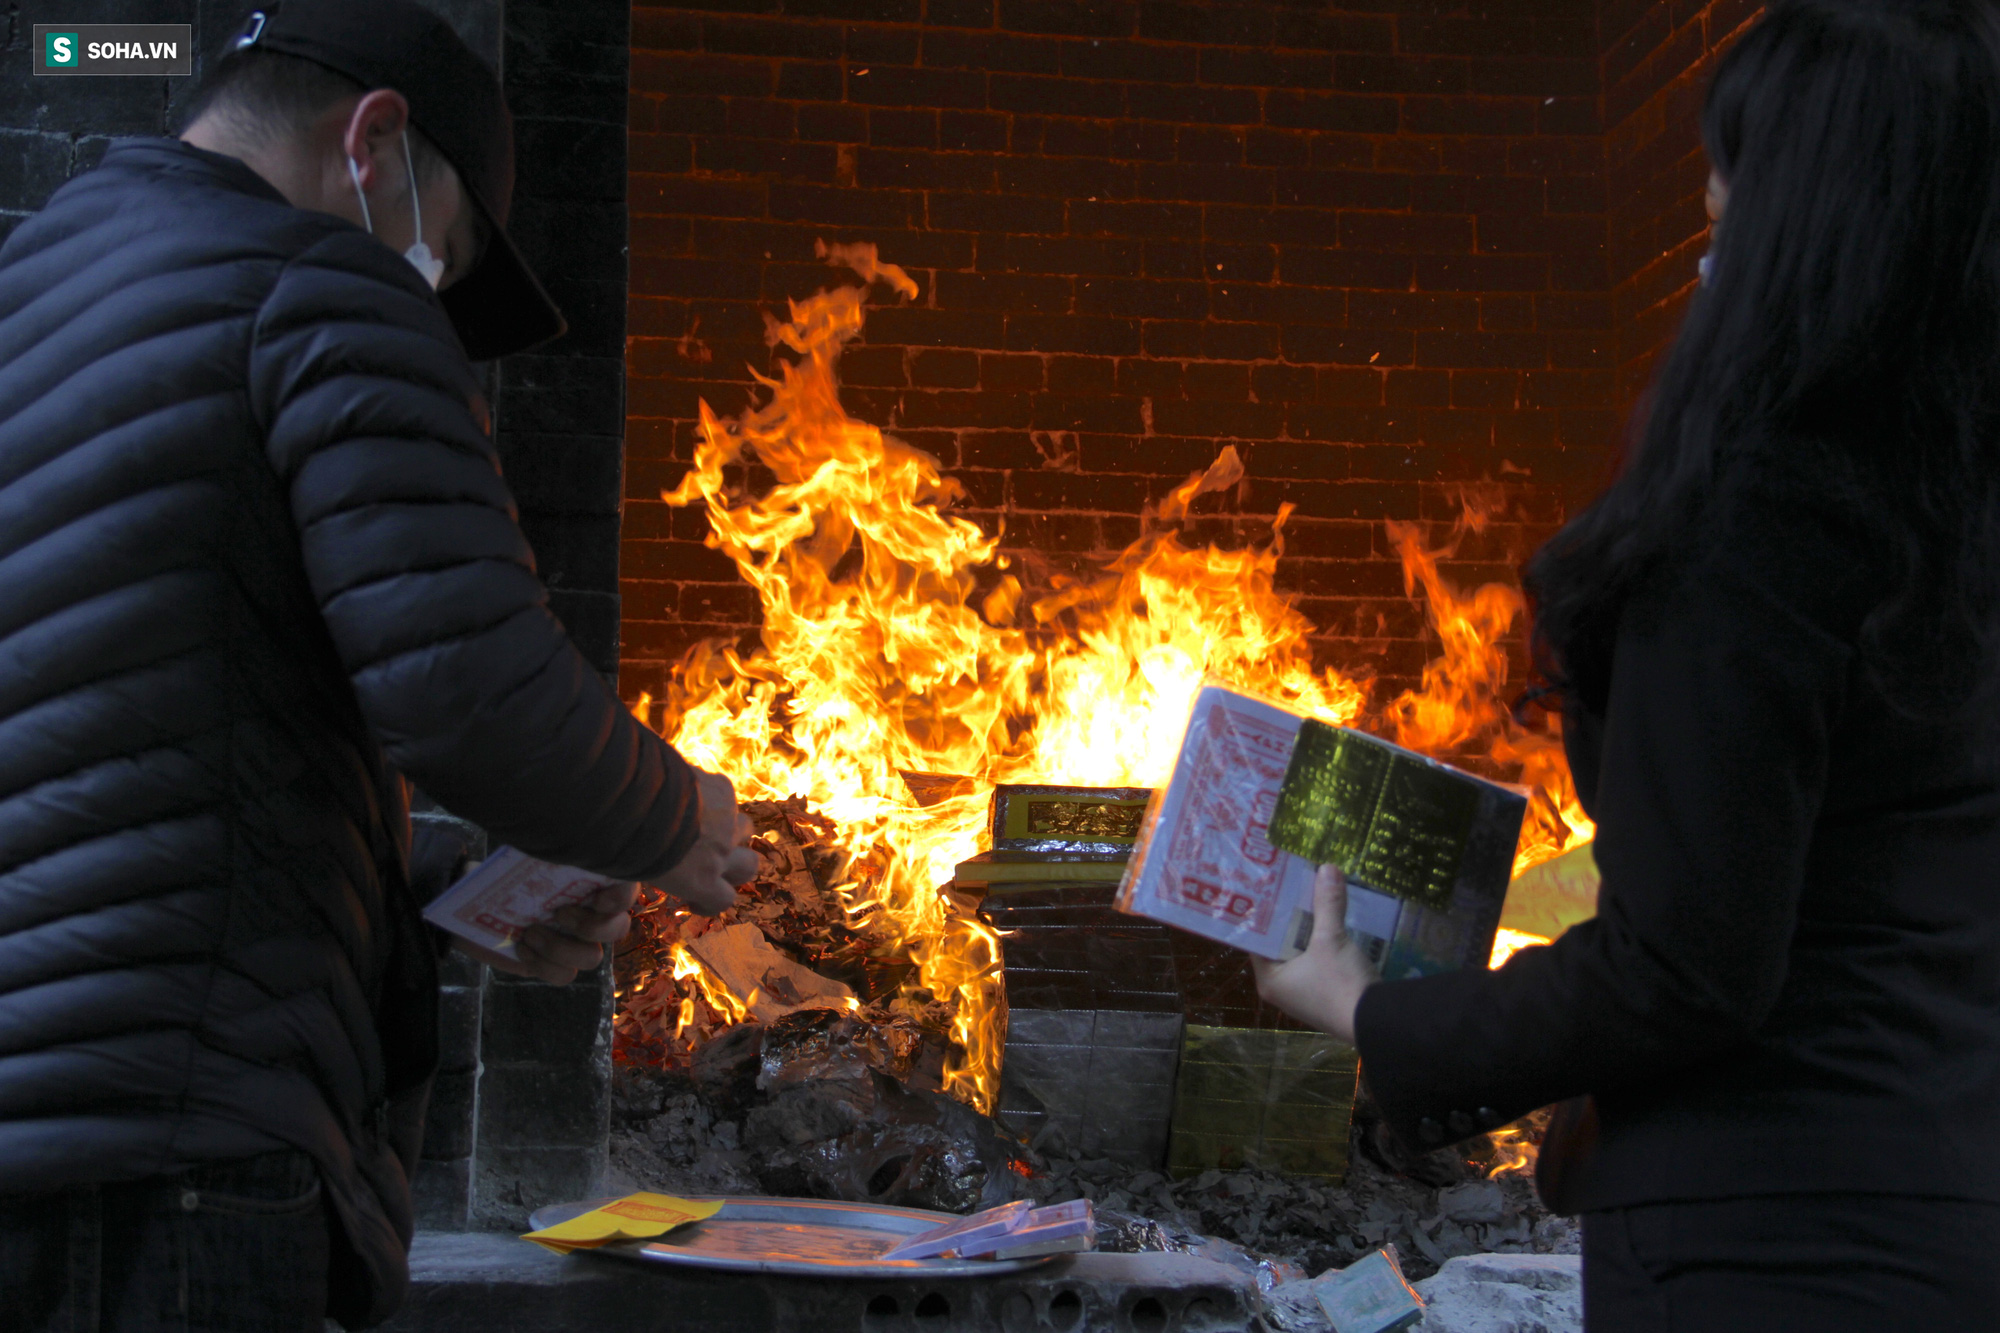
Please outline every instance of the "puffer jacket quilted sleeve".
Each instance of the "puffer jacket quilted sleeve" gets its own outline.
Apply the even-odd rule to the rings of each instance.
[[[288,491],[310,585],[366,719],[395,767],[449,808],[532,855],[625,878],[657,877],[682,859],[699,829],[692,771],[664,742],[636,722],[553,617],[491,444],[473,415],[479,387],[441,309],[399,267],[403,262],[366,235],[346,230],[326,237],[286,265],[256,319],[250,365],[251,410],[265,432],[270,463]]]

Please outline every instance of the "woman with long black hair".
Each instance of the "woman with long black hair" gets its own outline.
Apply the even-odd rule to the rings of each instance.
[[[1590,1094],[1596,1142],[1570,1152],[1562,1194],[1583,1215],[1586,1319],[1609,1333],[2000,1329],[2000,15],[1988,0],[1791,0],[1777,4],[1719,63],[1703,117],[1718,222],[1705,278],[1641,416],[1632,452],[1610,489],[1533,558],[1536,659],[1564,704],[1565,738],[1579,790],[1598,823],[1599,917],[1493,971],[1378,984],[1341,928],[1345,889],[1323,872],[1318,935],[1300,960],[1259,967],[1266,998],[1360,1047],[1366,1080],[1391,1125],[1414,1145],[1435,1146],[1504,1124],[1534,1107]]]

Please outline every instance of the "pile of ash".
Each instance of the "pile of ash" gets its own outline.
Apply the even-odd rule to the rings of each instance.
[[[1112,1162],[1053,1157],[1022,1192],[1051,1203],[1078,1197],[1092,1198],[1106,1227],[1099,1246],[1108,1249],[1177,1249],[1201,1253],[1205,1239],[1224,1240],[1272,1266],[1279,1280],[1342,1267],[1383,1244],[1394,1244],[1411,1279],[1429,1277],[1449,1258],[1476,1253],[1577,1253],[1580,1237],[1573,1220],[1549,1214],[1535,1196],[1531,1180],[1516,1173],[1488,1180],[1467,1165],[1461,1179],[1441,1186],[1410,1178],[1356,1153],[1344,1183],[1250,1169],[1212,1170],[1182,1180]]]
[[[1491,1164],[1440,1151],[1390,1167],[1359,1117],[1346,1182],[1250,1170],[1211,1170],[1186,1180],[1112,1161],[1029,1149],[996,1123],[936,1093],[899,1084],[832,1024],[799,1015],[762,1034],[751,1024],[717,1035],[690,1072],[623,1066],[615,1079],[611,1144],[612,1188],[687,1194],[779,1194],[837,1198],[963,1212],[1020,1196],[1048,1203],[1088,1197],[1099,1211],[1099,1248],[1126,1252],[1171,1250],[1197,1254],[1255,1272],[1264,1288],[1343,1266],[1385,1243],[1395,1245],[1412,1280],[1428,1277],[1450,1258],[1477,1253],[1576,1254],[1580,1244],[1576,1225],[1541,1208],[1528,1177],[1514,1172],[1488,1178]]]

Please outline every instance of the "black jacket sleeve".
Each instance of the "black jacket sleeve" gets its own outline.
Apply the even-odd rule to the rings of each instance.
[[[1708,550],[1626,607],[1616,644],[1594,807],[1602,885],[1599,916],[1568,931],[1552,947],[1521,950],[1504,968],[1375,985],[1365,992],[1357,1014],[1357,1039],[1369,1085],[1393,1125],[1415,1142],[1435,1143],[1499,1125],[1561,1098],[1664,1077],[1744,1044],[1771,1012],[1786,978],[1809,846],[1825,790],[1830,736],[1848,689],[1858,617],[1848,603],[1854,557],[1835,527],[1772,502],[1747,502],[1742,520],[1725,523]]]
[[[628,712],[553,617],[491,444],[472,415],[478,386],[444,314],[407,265],[365,235],[343,230],[316,244],[287,266],[259,312],[250,370],[253,406],[266,431],[269,460],[288,490],[308,580],[364,713],[394,766],[446,807],[534,856],[625,878],[657,877],[682,859],[698,833],[698,802],[690,767]]]

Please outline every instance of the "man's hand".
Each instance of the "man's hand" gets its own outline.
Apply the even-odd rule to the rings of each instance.
[[[637,896],[637,885],[626,883],[608,885],[583,902],[557,909],[546,922],[533,925],[516,938],[517,958],[509,958],[459,938],[453,941],[460,950],[504,972],[536,978],[554,985],[567,985],[581,972],[593,970],[602,959],[605,946],[616,944],[630,930],[630,913]]]
[[[1378,979],[1374,966],[1344,928],[1348,889],[1343,873],[1337,866],[1321,865],[1315,879],[1314,931],[1305,952],[1284,963],[1252,958],[1259,994],[1266,1002],[1342,1041],[1353,1044],[1355,1012],[1363,990]]]
[[[755,878],[760,864],[756,852],[746,845],[755,828],[738,808],[732,783],[724,776],[696,769],[702,832],[684,860],[649,885],[672,895],[703,915],[716,916],[735,902],[736,887]]]
[[[609,884],[584,902],[556,910],[547,921],[530,927],[517,938],[517,960],[460,939],[453,941],[460,950],[499,970],[563,986],[600,963],[605,946],[619,942],[631,928],[630,914],[638,896],[637,884]],[[755,828],[737,807],[733,785],[722,775],[696,770],[701,830],[687,856],[663,877],[650,885],[674,896],[704,915],[715,915],[733,905],[736,886],[754,879],[760,865],[756,852],[746,845]]]

